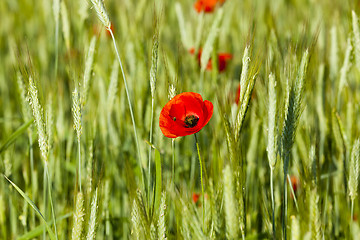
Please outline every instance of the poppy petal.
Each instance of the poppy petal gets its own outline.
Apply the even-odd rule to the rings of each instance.
[[[204,102],[205,108],[204,108],[206,111],[206,116],[204,120],[204,124],[203,124],[204,126],[208,123],[211,118],[213,114],[213,105],[210,101],[206,100]]]

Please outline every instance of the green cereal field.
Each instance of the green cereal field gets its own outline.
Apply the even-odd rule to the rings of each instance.
[[[360,158],[360,0],[63,0],[0,0],[0,240],[22,240],[169,239],[191,240],[214,239],[249,240],[254,239],[291,240],[360,239],[360,202],[359,198]]]

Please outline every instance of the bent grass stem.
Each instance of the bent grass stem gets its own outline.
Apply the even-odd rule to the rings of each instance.
[[[143,188],[145,191],[144,172],[142,165],[140,149],[137,134],[136,125],[135,123],[133,111],[130,98],[128,87],[122,63],[117,47],[116,43],[115,38],[111,29],[109,28],[107,28],[107,29],[111,35],[116,54],[118,59],[122,74],[124,84],[128,102],[129,106],[130,113],[133,127],[134,135],[136,143],[137,150],[138,154],[138,163],[141,171],[141,175]],[[150,190],[148,189],[149,192],[148,193],[149,195]]]

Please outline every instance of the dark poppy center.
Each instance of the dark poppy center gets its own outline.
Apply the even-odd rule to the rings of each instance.
[[[196,126],[199,120],[199,118],[197,116],[193,115],[188,115],[190,116],[186,116],[184,121],[186,129],[187,128],[192,128]]]

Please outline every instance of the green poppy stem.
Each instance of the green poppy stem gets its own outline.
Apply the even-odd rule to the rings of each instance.
[[[175,182],[175,139],[172,139],[172,181]]]
[[[204,192],[203,175],[202,171],[203,167],[202,166],[202,162],[200,154],[199,146],[197,137],[196,133],[194,134],[195,138],[196,144],[198,155],[200,166],[200,174],[201,180],[202,196],[202,209],[203,215],[202,213],[203,227],[203,233],[205,230],[205,220],[204,222],[205,216],[205,203]]]

